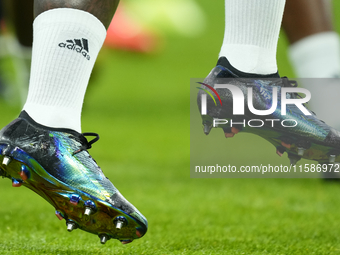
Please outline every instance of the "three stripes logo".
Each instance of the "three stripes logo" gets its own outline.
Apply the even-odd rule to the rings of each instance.
[[[66,40],[66,43],[59,43],[59,47],[75,51],[78,53],[82,54],[87,60],[90,60],[89,49],[88,40],[83,38],[82,39]]]

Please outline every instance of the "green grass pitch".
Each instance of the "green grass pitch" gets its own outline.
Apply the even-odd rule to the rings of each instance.
[[[82,118],[84,132],[98,132],[102,138],[90,151],[105,173],[126,198],[136,206],[149,220],[149,230],[145,237],[124,246],[112,239],[105,245],[101,245],[98,237],[78,230],[68,233],[64,221],[59,221],[54,214],[54,208],[26,188],[12,188],[9,179],[0,179],[0,254],[145,254],[149,255],[186,254],[340,254],[340,200],[339,195],[340,183],[326,183],[318,179],[191,179],[189,169],[190,142],[189,125],[189,94],[190,78],[206,76],[215,63],[222,42],[224,21],[223,12],[223,1],[214,2],[199,0],[208,16],[208,24],[204,35],[195,38],[169,37],[163,52],[153,55],[135,54],[104,49],[99,56],[88,90]],[[238,156],[240,161],[249,155],[253,158],[269,158],[279,164],[288,161],[287,156],[280,158],[275,154],[275,148],[254,136],[241,134],[232,141],[233,148],[244,148]],[[280,74],[295,77],[285,56],[286,41],[283,34],[280,40],[278,54]],[[0,100],[1,117],[0,126],[4,126],[19,114],[20,108]],[[263,151],[254,149],[255,144],[261,144]]]

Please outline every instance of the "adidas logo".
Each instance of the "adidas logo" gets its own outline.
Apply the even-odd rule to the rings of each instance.
[[[63,48],[67,48],[67,49],[76,51],[77,53],[81,53],[87,60],[91,60],[90,59],[89,51],[88,40],[83,38],[82,39],[66,40],[66,43],[59,43],[59,47]]]

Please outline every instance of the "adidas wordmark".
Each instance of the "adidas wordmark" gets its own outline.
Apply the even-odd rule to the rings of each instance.
[[[90,59],[89,51],[88,40],[83,38],[82,39],[66,40],[66,43],[62,42],[63,43],[59,43],[59,47],[68,49],[76,51],[77,53],[81,53],[87,60],[91,60]]]

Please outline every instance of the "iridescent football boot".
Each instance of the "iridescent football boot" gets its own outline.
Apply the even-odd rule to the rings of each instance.
[[[241,132],[246,132],[255,134],[260,136],[267,140],[275,146],[277,154],[281,157],[286,151],[293,166],[302,158],[314,160],[322,164],[329,163],[340,162],[340,133],[322,121],[318,119],[314,113],[310,111],[303,104],[299,107],[294,104],[287,104],[286,109],[286,115],[282,115],[281,102],[281,92],[283,88],[293,88],[297,86],[296,81],[291,81],[286,78],[281,78],[276,74],[266,76],[245,74],[232,67],[226,58],[220,58],[216,66],[201,84],[197,98],[203,124],[204,132],[207,136],[213,127],[222,128],[225,134],[225,137],[230,138]],[[261,111],[272,109],[274,87],[277,91],[277,107],[272,113],[262,116],[253,113],[253,109]],[[297,93],[286,93],[286,99],[301,99]],[[222,84],[228,84],[236,87],[233,92],[228,88],[215,88]],[[235,100],[238,92],[241,99],[244,95],[241,105],[234,104],[234,100],[240,102],[240,100]],[[252,99],[252,106],[248,102],[248,93]],[[305,108],[308,114],[303,113],[300,108]],[[206,107],[201,107],[204,99],[206,103]],[[240,110],[244,106],[243,114]]]
[[[143,236],[147,230],[147,220],[133,205],[128,202],[105,176],[100,168],[87,151],[100,137],[94,133],[88,133],[80,134],[74,130],[66,129],[49,128],[34,122],[24,110],[20,116],[0,131],[0,174],[11,179],[13,187],[25,186],[37,193],[52,205],[56,211],[56,215],[60,220],[65,219],[68,232],[77,228],[98,235],[102,244],[111,238],[120,240],[124,244],[128,243]],[[87,141],[86,136],[94,136],[93,140]]]

